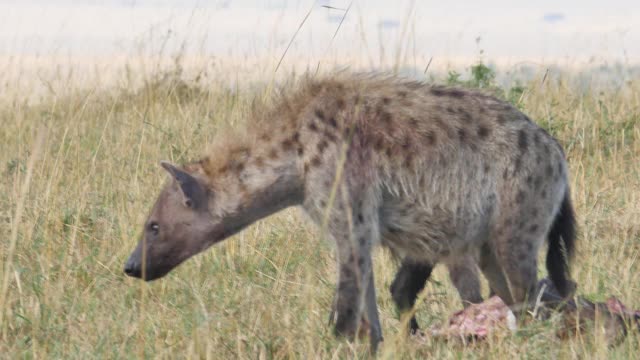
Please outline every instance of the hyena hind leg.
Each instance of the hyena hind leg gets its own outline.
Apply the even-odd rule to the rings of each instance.
[[[475,260],[472,256],[468,255],[467,256],[461,257],[447,264],[449,272],[449,277],[457,290],[464,308],[467,308],[469,305],[474,304],[481,303],[483,300],[481,292],[481,287],[478,268]]]
[[[491,287],[512,310],[517,315],[535,301],[535,296],[537,281],[537,252],[542,234],[534,234],[513,229],[505,231],[499,236],[493,238],[493,246],[488,246],[481,252],[481,269],[489,281]]]
[[[510,291],[508,281],[497,257],[494,253],[494,249],[487,244],[481,249],[479,266],[486,279],[488,280],[491,291],[501,298],[506,304],[513,304],[513,302]]]

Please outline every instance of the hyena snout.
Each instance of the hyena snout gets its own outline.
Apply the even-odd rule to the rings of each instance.
[[[131,277],[138,278],[142,278],[142,263],[139,255],[139,251],[136,249],[130,256],[126,262],[124,266],[124,270],[125,274]]]
[[[199,252],[199,248],[192,246],[184,241],[177,241],[170,239],[154,238],[148,234],[145,234],[127,260],[124,266],[124,271],[126,275],[148,281],[156,280],[163,277],[187,259]],[[196,236],[195,240],[200,240]]]
[[[159,239],[153,239],[148,236],[144,235],[147,239],[141,239],[138,244],[125,263],[124,270],[125,274],[132,277],[150,281],[160,278],[164,276],[186,259],[185,253],[184,249],[169,242],[157,243]]]
[[[125,263],[124,270],[125,274],[132,277],[139,278],[141,277],[141,265],[137,262],[134,260],[130,259]]]
[[[131,277],[142,279],[146,281],[150,281],[158,279],[166,275],[174,268],[182,262],[182,259],[167,258],[168,261],[153,261],[158,256],[154,256],[152,252],[147,251],[147,255],[144,261],[142,259],[142,251],[138,247],[129,257],[124,266],[124,270],[125,274]]]

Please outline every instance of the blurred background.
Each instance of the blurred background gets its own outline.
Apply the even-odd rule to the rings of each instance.
[[[502,0],[469,1],[297,0],[189,0],[179,1],[157,0],[56,0],[1,0],[0,5],[0,55],[108,57],[136,54],[143,48],[149,51],[179,52],[193,56],[214,56],[227,59],[273,57],[278,58],[290,43],[297,29],[303,24],[292,43],[286,58],[291,64],[303,58],[305,63],[338,57],[376,66],[392,65],[401,59],[424,70],[426,60],[433,59],[433,65],[470,63],[482,49],[490,62],[509,65],[524,61],[554,63],[569,66],[584,66],[615,63],[634,64],[640,60],[640,2],[633,0],[552,0],[517,2]]]

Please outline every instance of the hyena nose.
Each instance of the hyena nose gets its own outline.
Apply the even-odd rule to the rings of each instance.
[[[131,259],[129,259],[126,263],[124,269],[125,274],[132,277],[137,277],[137,278],[141,277],[141,269],[140,264],[135,261]]]

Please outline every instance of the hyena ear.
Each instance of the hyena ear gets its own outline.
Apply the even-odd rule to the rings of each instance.
[[[198,181],[194,176],[172,164],[166,161],[161,161],[160,164],[177,182],[184,197],[184,202],[187,207],[194,208],[200,208],[207,204],[207,192],[205,186]]]

